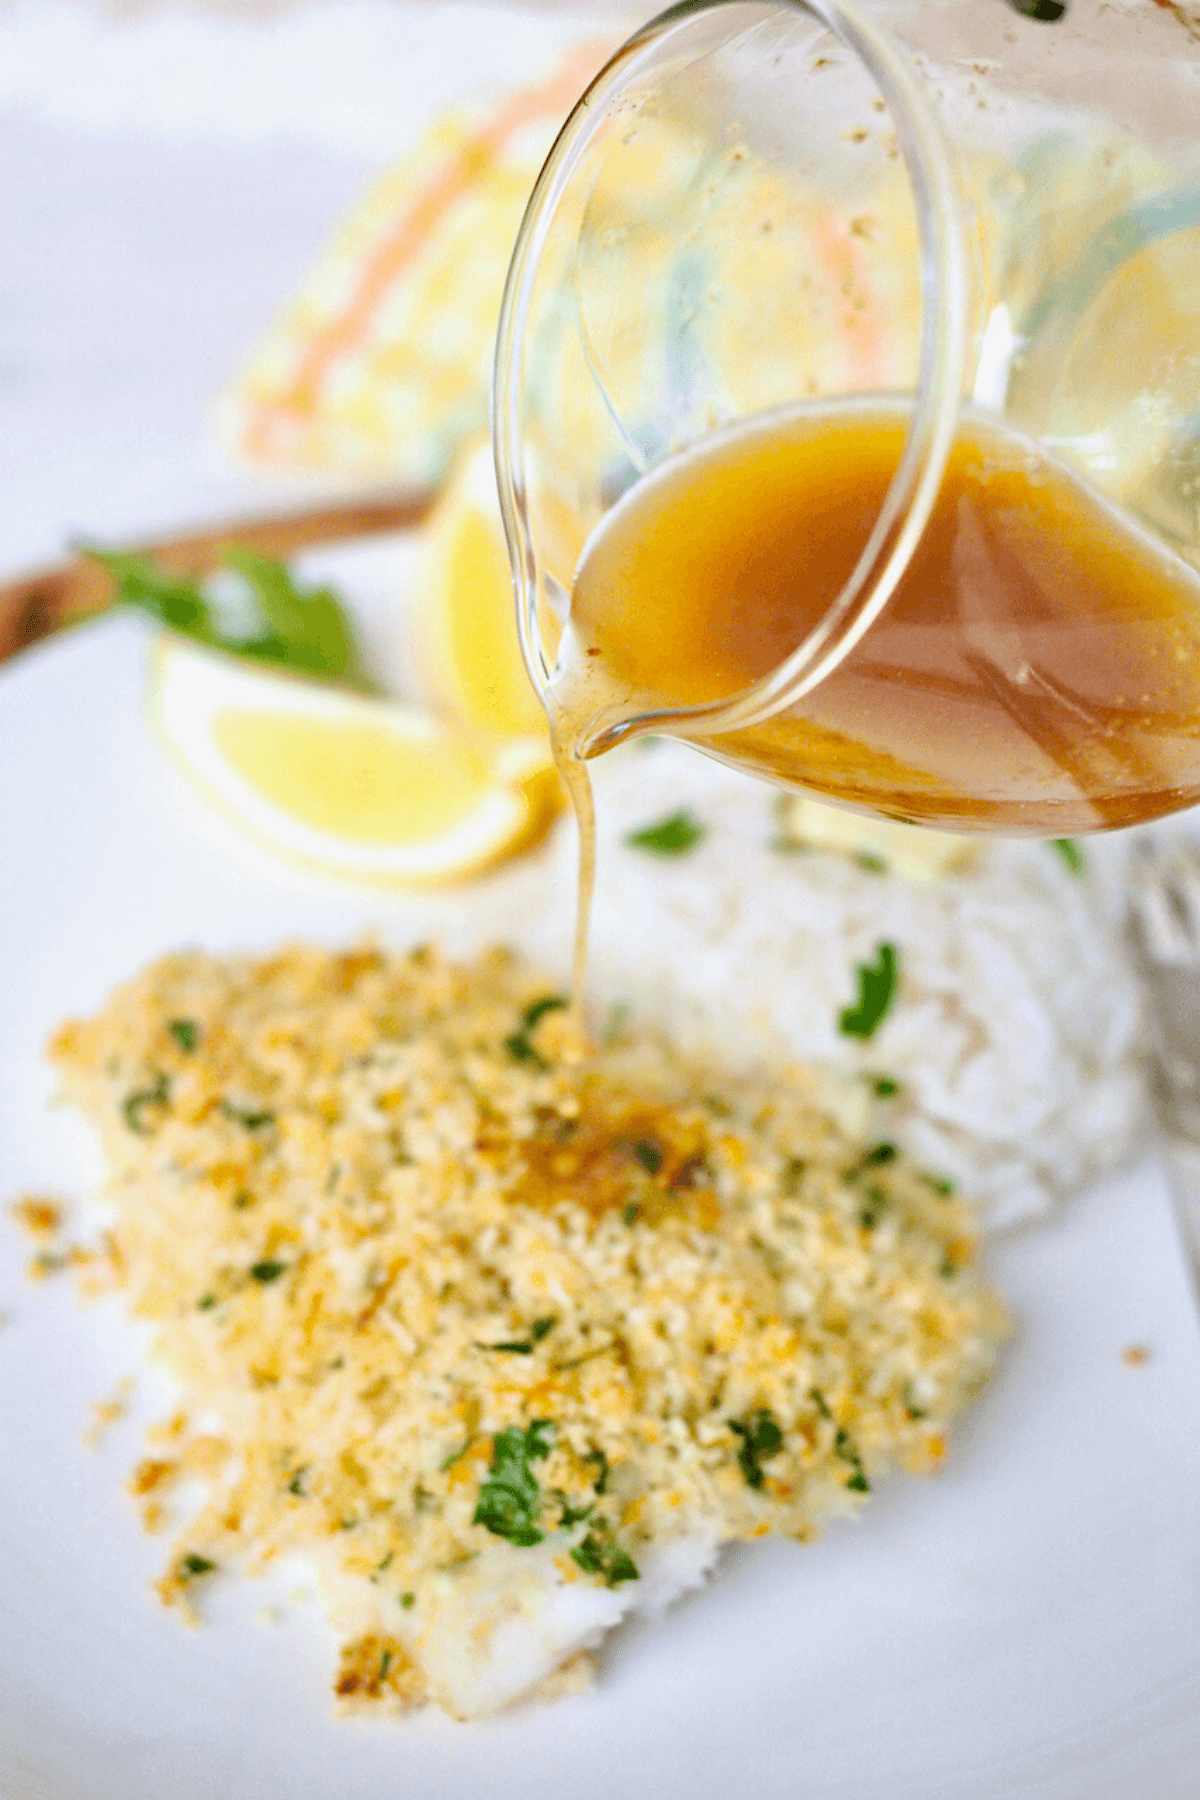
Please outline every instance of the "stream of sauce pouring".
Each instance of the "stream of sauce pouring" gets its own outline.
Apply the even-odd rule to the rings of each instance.
[[[966,412],[961,421],[931,516],[903,577],[878,620],[842,664],[799,704],[737,733],[686,732],[701,748],[774,781],[892,817],[954,829],[1057,836],[1142,822],[1200,800],[1200,575],[1042,447],[982,415]],[[549,701],[553,750],[576,811],[581,845],[573,991],[581,995],[595,867],[594,807],[586,762],[604,728],[663,709],[729,698],[777,668],[821,621],[851,573],[878,515],[903,449],[908,420],[901,404],[870,400],[798,408],[749,420],[665,461],[635,483],[592,534],[581,557]]]

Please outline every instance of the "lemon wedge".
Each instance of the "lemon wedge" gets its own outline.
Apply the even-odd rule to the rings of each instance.
[[[560,803],[557,778],[548,763],[545,736],[499,736],[441,720],[418,709],[253,669],[220,654],[164,640],[156,651],[150,687],[150,720],[179,766],[232,821],[273,850],[326,873],[400,885],[446,884],[477,873],[534,842],[546,830]]]
[[[441,711],[500,733],[545,733],[545,717],[525,670],[517,635],[510,568],[497,495],[490,444],[484,438],[465,452],[426,526],[413,619],[414,657],[424,697]]]

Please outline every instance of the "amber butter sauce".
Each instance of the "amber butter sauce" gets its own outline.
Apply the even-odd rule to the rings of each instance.
[[[887,815],[957,829],[1053,835],[1132,824],[1200,799],[1200,576],[1040,446],[970,412],[962,420],[928,525],[882,615],[841,665],[796,706],[732,734],[686,729],[700,746],[773,780]],[[899,405],[876,401],[798,409],[749,421],[663,463],[631,488],[595,531],[581,558],[551,703],[557,752],[579,807],[584,860],[577,973],[581,967],[593,839],[584,763],[603,727],[653,711],[728,699],[778,668],[819,624],[851,574],[876,521],[903,450],[908,417]]]

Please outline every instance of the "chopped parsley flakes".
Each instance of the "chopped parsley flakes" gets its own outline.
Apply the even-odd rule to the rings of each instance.
[[[542,1502],[539,1485],[531,1465],[549,1454],[553,1442],[554,1426],[549,1419],[534,1420],[526,1429],[512,1427],[495,1434],[487,1479],[482,1485],[472,1521],[519,1547],[530,1547],[542,1541],[544,1534],[537,1526]]]
[[[727,1420],[730,1430],[742,1440],[737,1459],[747,1485],[755,1489],[762,1489],[765,1477],[761,1464],[778,1454],[783,1445],[783,1432],[769,1409],[761,1408],[752,1413],[748,1421]]]
[[[263,1260],[251,1265],[249,1272],[252,1278],[261,1284],[267,1284],[275,1280],[284,1273],[286,1266],[283,1262],[275,1260]]]
[[[553,1494],[560,1507],[559,1529],[568,1529],[589,1519],[595,1510],[595,1501],[579,1506],[574,1505],[562,1491],[556,1489]]]
[[[534,1030],[545,1015],[554,1010],[565,1010],[569,1003],[564,997],[557,995],[548,995],[535,1000],[525,1009],[522,1019],[522,1028],[528,1032]]]
[[[869,1040],[873,1036],[892,1005],[898,986],[898,956],[895,946],[887,942],[882,942],[877,946],[876,959],[870,963],[856,965],[858,995],[856,1004],[842,1010],[839,1016],[839,1028],[843,1035]]]
[[[259,1111],[243,1109],[224,1098],[221,1102],[221,1110],[224,1116],[252,1131],[262,1129],[275,1123],[275,1114],[270,1111]]]
[[[533,1043],[531,1036],[544,1016],[550,1011],[564,1009],[568,1006],[567,1000],[561,996],[551,995],[534,1000],[523,1012],[519,1029],[504,1040],[505,1047],[516,1061],[533,1065],[543,1070],[550,1067]]]
[[[169,1100],[169,1083],[166,1075],[160,1071],[151,1087],[133,1092],[125,1099],[122,1109],[125,1122],[131,1131],[140,1135],[148,1135],[152,1126],[146,1117],[147,1111],[166,1110]]]
[[[580,1543],[570,1551],[571,1558],[584,1573],[600,1576],[610,1589],[626,1581],[640,1579],[640,1573],[634,1561],[624,1549],[617,1544],[607,1523],[603,1518],[597,1518]]]
[[[528,1337],[524,1339],[477,1345],[478,1348],[490,1351],[526,1355],[531,1354],[536,1346],[552,1329],[557,1320],[554,1316],[534,1320],[531,1326]]]
[[[1086,871],[1086,858],[1082,848],[1075,839],[1069,838],[1048,839],[1048,846],[1057,853],[1069,871],[1076,876],[1082,876]]]
[[[846,1487],[854,1491],[865,1493],[870,1491],[869,1485],[858,1450],[851,1437],[844,1428],[838,1427],[835,1439],[835,1450],[837,1455],[852,1468],[853,1472],[845,1483]]]
[[[863,1193],[863,1204],[860,1210],[860,1222],[865,1229],[872,1230],[876,1227],[888,1204],[888,1194],[876,1184],[871,1183],[866,1186]]]
[[[199,1040],[199,1028],[193,1020],[180,1018],[171,1020],[168,1025],[168,1029],[182,1050],[187,1053],[193,1052]]]
[[[1056,22],[1062,18],[1067,9],[1067,0],[1010,0],[1010,3],[1018,13],[1035,21],[1047,23]]]
[[[625,837],[625,844],[629,847],[664,856],[676,856],[688,853],[701,842],[706,834],[706,828],[688,809],[680,809],[654,824],[630,833]]]
[[[896,1160],[898,1152],[894,1144],[885,1141],[878,1143],[864,1153],[846,1173],[846,1179],[851,1182],[855,1181],[864,1171],[889,1164]]]
[[[215,1571],[217,1565],[212,1561],[193,1552],[182,1557],[176,1569],[177,1578],[184,1582]]]
[[[642,1168],[652,1177],[659,1173],[663,1165],[664,1155],[661,1145],[653,1139],[641,1139],[634,1142],[631,1147],[633,1155]]]
[[[597,1471],[593,1484],[594,1492],[598,1495],[603,1495],[607,1488],[609,1473],[609,1462],[607,1456],[603,1450],[597,1449],[586,1454],[583,1460],[587,1463],[594,1465]]]

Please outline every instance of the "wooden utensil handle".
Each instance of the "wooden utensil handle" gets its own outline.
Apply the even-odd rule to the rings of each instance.
[[[224,547],[236,543],[271,557],[285,557],[300,550],[347,539],[417,526],[430,508],[429,495],[400,494],[291,514],[237,520],[222,526],[135,545],[171,572],[205,574],[215,566]],[[0,661],[71,622],[102,609],[110,598],[112,582],[105,570],[82,555],[0,586]]]

